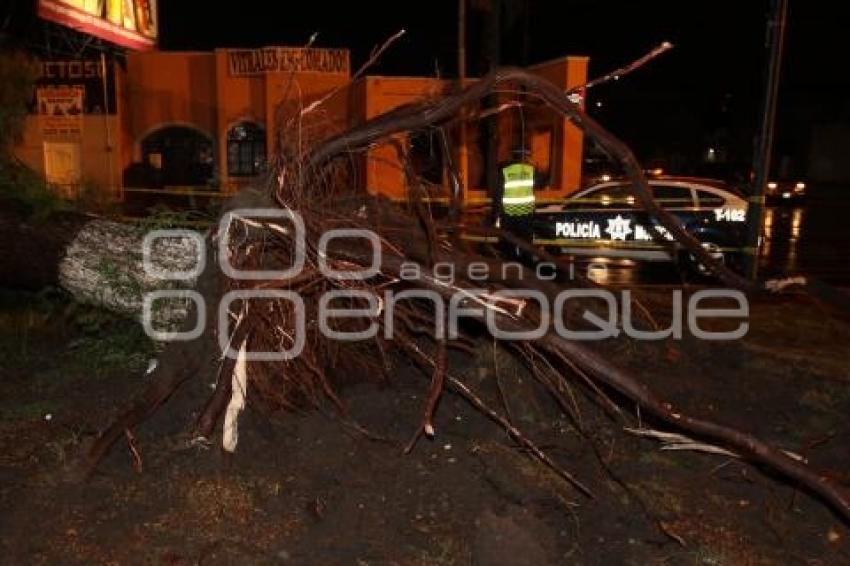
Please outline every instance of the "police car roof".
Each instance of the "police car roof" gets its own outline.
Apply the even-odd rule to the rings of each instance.
[[[734,194],[740,197],[744,197],[742,191],[727,181],[711,178],[687,176],[660,176],[650,179],[650,181],[670,181],[677,182],[698,184],[724,190]]]

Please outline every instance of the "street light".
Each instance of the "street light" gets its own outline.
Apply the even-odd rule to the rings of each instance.
[[[759,141],[754,160],[755,182],[747,213],[747,242],[746,271],[745,275],[755,280],[757,275],[759,243],[764,205],[764,191],[770,166],[780,74],[787,14],[788,0],[773,0],[773,10],[768,23],[768,34],[769,40],[767,44],[768,64]]]

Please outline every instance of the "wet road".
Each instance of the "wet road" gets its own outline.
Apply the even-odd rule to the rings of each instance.
[[[764,240],[760,265],[762,272],[766,276],[785,273],[803,273],[835,284],[850,285],[850,214],[850,185],[845,190],[835,189],[813,192],[810,200],[800,207],[772,207],[766,210],[764,221]]]
[[[759,260],[759,273],[761,277],[804,274],[841,286],[850,286],[850,186],[833,188],[813,188],[807,200],[799,205],[768,206],[765,211],[763,226],[764,239]],[[683,277],[673,265],[662,263],[644,263],[627,260],[601,260],[607,267],[604,273],[597,273],[595,279],[608,284],[621,285],[670,284],[680,282]]]

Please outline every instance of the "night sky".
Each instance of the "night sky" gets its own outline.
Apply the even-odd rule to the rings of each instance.
[[[633,146],[643,160],[668,155],[672,148],[680,148],[691,157],[719,138],[730,148],[729,162],[750,162],[763,84],[766,0],[717,0],[712,2],[571,0],[508,2],[503,12],[502,63],[523,63],[523,25],[512,5],[529,5],[527,62],[534,63],[568,54],[589,55],[591,77],[630,61],[666,39],[677,47],[628,79],[590,92],[591,112]],[[197,0],[162,0],[161,5],[161,42],[164,49],[205,49],[228,46],[302,45],[314,31],[319,32],[317,45],[351,48],[354,68],[364,62],[373,46],[403,27],[409,33],[388,52],[370,73],[455,76],[457,4],[451,0],[420,2],[281,2],[276,9],[266,2],[214,3]],[[845,51],[840,21],[831,3],[791,0],[777,131],[777,153],[804,161],[810,121],[849,121],[850,107],[846,101],[850,79],[834,61]],[[468,65],[472,71],[480,71],[481,47],[477,32],[484,22],[473,1],[469,13]]]
[[[589,93],[589,110],[633,147],[640,158],[650,160],[679,152],[689,164],[707,148],[718,143],[728,148],[728,161],[749,166],[763,87],[765,26],[769,0],[717,0],[710,2],[651,0],[641,1],[587,0],[507,0],[503,2],[502,64],[534,63],[569,54],[590,56],[590,76],[595,76],[630,61],[664,40],[674,43],[675,49],[623,81],[601,87]],[[316,46],[349,47],[354,69],[364,62],[372,48],[403,27],[409,32],[369,72],[373,74],[456,76],[457,5],[456,0],[343,2],[326,1],[296,2],[210,2],[206,0],[160,0],[161,49],[191,50],[274,45],[303,45],[314,31],[319,33]],[[850,75],[844,72],[845,32],[834,2],[791,0],[777,129],[777,156],[787,155],[801,165],[807,158],[811,123],[850,123]],[[481,30],[484,20],[478,6],[490,0],[470,0],[467,52],[470,74],[482,72]],[[13,21],[25,22],[34,2],[15,0],[11,3],[19,14]],[[528,25],[523,28],[522,7],[528,8]]]

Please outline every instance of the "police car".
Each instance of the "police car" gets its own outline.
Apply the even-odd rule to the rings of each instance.
[[[555,253],[614,258],[629,258],[650,261],[670,261],[687,260],[697,272],[705,274],[706,270],[689,254],[683,254],[680,249],[671,255],[669,249],[654,240],[650,231],[650,224],[654,223],[635,197],[629,180],[612,180],[583,189],[564,202],[538,206],[535,211],[534,227],[535,242]],[[648,180],[655,199],[661,206],[678,218],[688,232],[701,242],[713,257],[733,267],[739,263],[739,251],[744,245],[746,234],[745,224],[747,204],[745,197],[730,186],[720,181],[681,177],[666,177]],[[663,227],[655,223],[664,237],[673,240]]]

